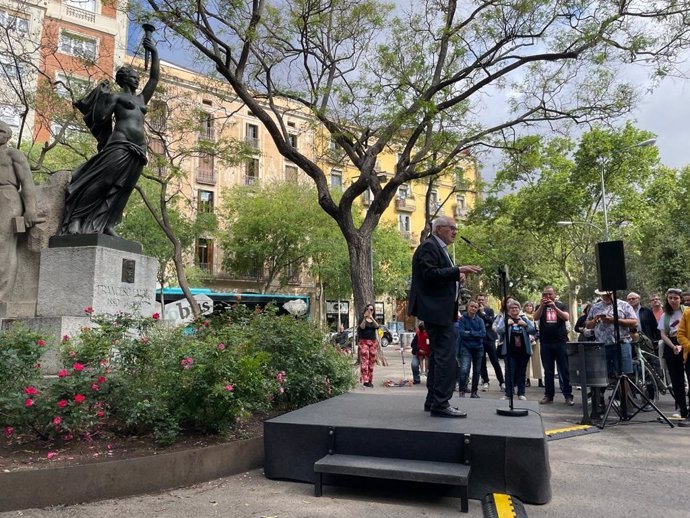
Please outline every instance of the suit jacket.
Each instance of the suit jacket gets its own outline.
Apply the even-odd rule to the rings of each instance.
[[[450,325],[457,319],[458,306],[456,298],[456,283],[459,279],[459,266],[451,266],[449,259],[434,236],[430,236],[418,247],[413,256],[412,265],[412,278],[408,306],[408,313],[428,323],[440,325]]]

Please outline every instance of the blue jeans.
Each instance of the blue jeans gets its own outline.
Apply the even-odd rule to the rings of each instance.
[[[417,355],[412,354],[411,367],[413,379],[413,382],[420,382],[420,375],[419,360],[417,356]]]
[[[517,396],[525,395],[525,381],[526,379],[524,374],[529,360],[529,356],[523,356],[519,357],[505,357],[506,369],[506,374],[505,395],[509,398],[512,391],[512,386],[517,385]],[[551,380],[553,385],[553,374]]]
[[[572,388],[570,384],[566,342],[552,343],[546,343],[542,341],[540,353],[544,372],[545,394],[547,398],[553,399],[555,394],[554,373],[556,364],[558,368],[560,389],[564,396],[568,398],[572,396]]]
[[[472,367],[472,379],[471,392],[473,393],[477,392],[478,388],[481,366],[482,359],[484,355],[484,350],[483,346],[471,349],[461,345],[460,346],[459,356],[460,360],[460,364],[458,376],[459,389],[461,393],[465,391],[465,389],[470,368],[470,364]]]
[[[605,350],[607,365],[607,369],[609,377],[612,377],[620,373],[628,374],[633,372],[632,363],[632,352],[631,344],[627,342],[623,342],[621,345],[622,361],[623,368],[621,372],[618,360],[618,352],[615,344],[605,344]]]

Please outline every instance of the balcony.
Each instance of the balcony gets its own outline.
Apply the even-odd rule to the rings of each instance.
[[[408,197],[406,198],[395,198],[395,208],[400,211],[407,212],[414,212],[416,208],[416,204],[413,198]]]
[[[77,19],[83,22],[90,24],[95,24],[96,20],[96,15],[94,12],[85,10],[69,5],[64,4],[63,7],[66,16]]]
[[[251,148],[255,150],[259,150],[260,148],[260,140],[257,138],[248,136],[246,137],[245,138],[245,143]]]
[[[400,234],[403,239],[410,240],[412,236],[410,231],[400,230]]]
[[[203,128],[199,131],[198,136],[199,140],[210,141],[215,141],[215,132],[213,128],[214,127],[207,127]]]
[[[209,185],[216,185],[216,176],[214,170],[201,169],[197,169],[196,174],[196,179],[197,183]]]

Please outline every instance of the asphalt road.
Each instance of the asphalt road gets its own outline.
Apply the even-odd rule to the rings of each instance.
[[[690,428],[671,428],[655,420],[656,414],[649,412],[638,415],[633,421],[608,426],[601,432],[549,442],[553,498],[548,504],[540,506],[525,505],[529,517],[570,518],[603,516],[608,517],[642,517],[686,518],[690,513]],[[328,517],[332,518],[385,517],[389,518],[458,517],[458,500],[427,494],[378,489],[374,484],[366,490],[326,486],[322,497],[315,498],[311,484],[267,480],[260,469],[250,472],[172,491],[74,506],[0,513],[0,517],[18,516],[31,517],[164,517],[179,518],[220,516],[238,518]],[[422,402],[425,389],[422,384],[412,387],[383,387],[383,380],[410,377],[409,352],[404,352],[404,366],[399,349],[392,345],[384,351],[390,365],[375,368],[375,387],[371,389],[356,388],[379,393],[402,393]],[[554,404],[542,406],[542,414],[545,430],[578,424],[581,414],[577,393],[575,407],[566,407],[558,396]],[[481,502],[470,500],[470,517],[482,517]],[[674,406],[669,396],[664,396],[659,407],[669,416]],[[480,393],[481,397],[499,399],[498,385],[494,381],[489,391]],[[543,389],[527,388],[528,399],[535,400],[542,398]]]

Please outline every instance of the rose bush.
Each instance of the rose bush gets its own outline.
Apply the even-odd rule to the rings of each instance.
[[[89,313],[93,324],[75,336],[62,338],[60,356],[63,366],[54,377],[43,377],[36,367],[45,348],[45,338],[20,327],[0,334],[0,373],[4,374],[0,380],[0,424],[9,438],[27,434],[61,440],[92,435],[102,430],[132,434],[151,434],[159,445],[171,444],[180,433],[222,434],[231,431],[252,413],[273,409],[292,409],[345,392],[355,384],[349,358],[326,344],[322,331],[307,321],[287,316],[277,316],[275,310],[249,311],[241,305],[219,315],[203,319],[186,328],[171,328],[155,317],[137,318],[124,314],[106,316]]]

